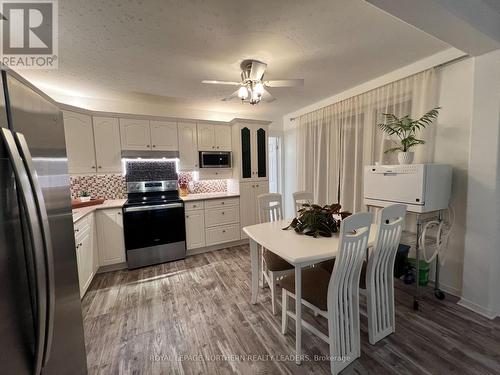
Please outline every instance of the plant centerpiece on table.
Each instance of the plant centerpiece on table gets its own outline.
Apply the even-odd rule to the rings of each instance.
[[[336,204],[321,206],[314,204],[305,203],[298,212],[298,217],[293,219],[290,225],[282,229],[285,230],[292,228],[299,234],[303,234],[315,237],[321,236],[326,237],[331,237],[333,233],[335,233],[339,231],[341,220],[350,215],[352,213],[346,212],[341,212],[341,204]],[[340,216],[341,219],[335,219],[334,215]]]
[[[436,107],[425,114],[420,118],[414,121],[408,114],[400,118],[393,114],[389,113],[382,113],[386,122],[378,124],[379,128],[390,136],[399,138],[400,145],[386,150],[385,153],[400,151],[398,154],[398,160],[400,164],[412,164],[414,157],[414,152],[410,151],[415,145],[425,144],[425,141],[416,137],[416,133],[430,125],[438,116],[441,107]]]

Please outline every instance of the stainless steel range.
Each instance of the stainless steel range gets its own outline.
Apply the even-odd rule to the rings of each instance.
[[[177,180],[168,180],[166,181],[155,181],[127,182],[128,199],[123,208],[124,222],[124,232],[127,261],[129,269],[186,258],[186,251],[184,209],[184,202],[178,197]]]

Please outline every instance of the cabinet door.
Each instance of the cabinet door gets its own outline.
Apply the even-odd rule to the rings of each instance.
[[[151,150],[150,125],[148,120],[120,119],[120,125],[121,145],[123,150]]]
[[[260,182],[257,182],[255,185],[255,192],[256,206],[257,204],[257,197],[262,194],[265,194],[269,193],[269,185],[268,181],[264,181]],[[258,220],[258,212],[256,215],[256,220]]]
[[[257,204],[255,192],[255,183],[251,182],[246,182],[244,183],[240,183],[239,190],[240,188],[240,220],[241,228],[247,226],[252,225],[257,223]],[[247,238],[246,234],[241,230],[241,238]]]
[[[94,138],[91,117],[87,115],[71,112],[64,111],[64,122],[65,136],[68,160],[68,165],[69,173],[89,173],[96,172],[96,165],[94,143]]]
[[[210,124],[197,124],[198,150],[201,151],[212,151],[216,150],[215,141],[214,125]]]
[[[255,171],[255,177],[262,180],[268,178],[268,166],[267,159],[268,143],[267,130],[261,127],[260,127],[255,130],[255,142],[256,164],[254,169]]]
[[[122,171],[120,133],[118,118],[100,117],[93,117],[93,123],[97,169],[97,173],[119,173]]]
[[[243,127],[240,129],[241,145],[241,176],[242,180],[251,180],[253,175],[252,164],[252,130],[248,127]]]
[[[152,150],[165,151],[176,151],[179,149],[178,142],[178,130],[176,122],[156,121],[150,121],[151,137],[151,142]]]
[[[198,159],[197,136],[197,127],[196,123],[179,122],[178,125],[179,152],[180,162],[180,170],[190,171],[198,169]]]
[[[92,230],[88,229],[76,238],[77,265],[79,282],[80,291],[80,295],[82,298],[92,279],[93,273],[92,239],[91,235],[91,231]]]
[[[99,210],[97,214],[98,224],[98,236],[99,258],[99,264],[102,266],[125,262],[125,251],[123,229],[122,209],[110,209],[108,210]]]
[[[186,233],[186,239],[187,249],[192,249],[206,246],[205,245],[205,231],[204,210],[197,210],[185,213]]]
[[[231,142],[231,130],[230,126],[226,125],[215,125],[214,128],[214,133],[216,150],[221,151],[231,151],[232,147]]]

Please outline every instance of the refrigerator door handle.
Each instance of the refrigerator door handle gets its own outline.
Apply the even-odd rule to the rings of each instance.
[[[46,207],[36,170],[24,135],[20,133],[15,133],[16,142],[25,166],[31,185],[37,208],[40,221],[45,250],[45,255],[47,294],[47,319],[43,365],[45,365],[48,361],[52,344],[54,322],[55,300],[55,284],[54,265],[51,235]]]
[[[17,187],[25,210],[28,232],[30,237],[35,269],[36,291],[36,304],[37,308],[36,315],[36,336],[33,373],[37,375],[40,374],[42,369],[45,345],[47,309],[47,292],[45,258],[43,244],[43,238],[36,205],[29,178],[18,150],[16,144],[13,134],[9,129],[4,128],[0,128],[0,134],[6,147],[12,166],[15,176]]]

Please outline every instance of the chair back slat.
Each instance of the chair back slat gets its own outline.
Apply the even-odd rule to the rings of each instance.
[[[395,331],[394,288],[393,274],[394,264],[404,225],[406,210],[406,206],[401,204],[397,204],[383,208],[379,214],[376,244],[370,255],[367,267],[366,283],[367,287],[367,305],[369,325],[369,341],[373,344],[391,333]]]
[[[348,357],[353,360],[360,356],[359,302],[359,282],[363,259],[366,252],[373,214],[369,213],[360,213],[350,216],[341,222],[339,248],[330,280],[328,290],[328,311],[334,319],[329,319],[329,337],[333,340],[330,346],[330,355]],[[348,365],[351,361],[332,363],[336,372]]]
[[[284,219],[283,218],[282,201],[282,195],[278,193],[268,193],[257,196],[258,205],[258,209],[259,223],[272,222]]]
[[[306,191],[301,191],[293,193],[294,206],[296,214],[298,214],[298,211],[302,208],[304,203],[307,203],[312,204],[313,202],[313,193]]]

